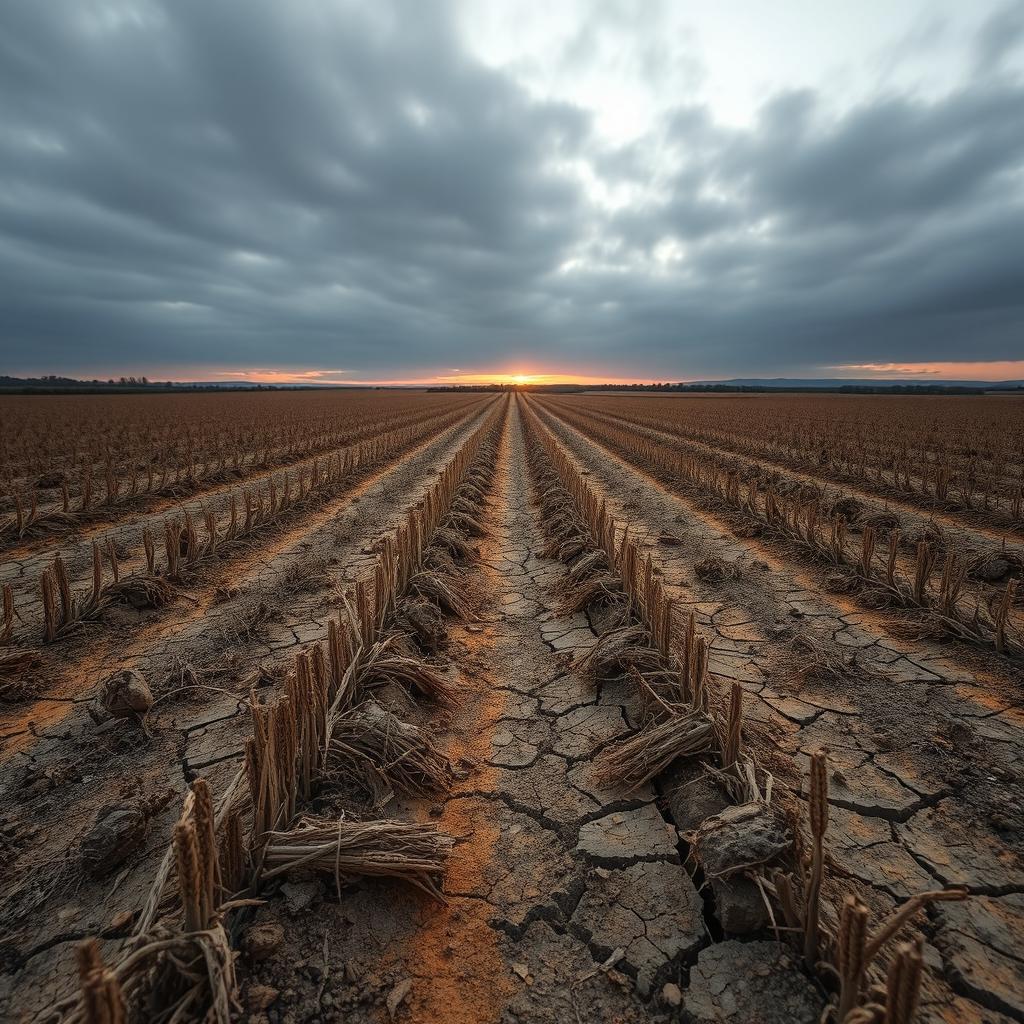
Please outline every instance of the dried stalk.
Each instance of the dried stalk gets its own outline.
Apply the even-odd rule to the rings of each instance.
[[[811,859],[805,881],[806,916],[804,934],[804,959],[808,970],[815,971],[820,957],[820,895],[824,866],[824,839],[828,822],[828,793],[827,762],[825,754],[819,750],[811,756],[810,773],[809,814],[812,840]]]
[[[431,825],[383,820],[366,822],[330,821],[302,815],[289,830],[268,835],[264,858],[264,878],[269,879],[301,867],[317,870],[333,876],[339,893],[344,880],[354,876],[393,877],[413,885],[435,899],[446,902],[439,886],[454,839]]]

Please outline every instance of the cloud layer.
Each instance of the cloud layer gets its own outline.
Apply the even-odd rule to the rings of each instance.
[[[0,372],[189,372],[202,377],[254,367],[331,370],[358,379],[413,378],[450,369],[546,369],[657,378],[811,372],[823,366],[1024,358],[1024,83],[1018,59],[1024,39],[1024,3],[995,8],[968,44],[972,75],[936,96],[886,90],[838,108],[823,87],[772,92],[744,125],[727,123],[686,89],[634,138],[613,140],[599,130],[600,109],[530,90],[512,68],[485,64],[460,32],[456,9],[442,4],[261,1],[16,2],[5,7],[0,60]],[[582,30],[567,61],[600,49]],[[624,33],[621,8],[608,22]]]

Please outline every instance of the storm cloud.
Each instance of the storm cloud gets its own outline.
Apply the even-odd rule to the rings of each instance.
[[[615,138],[600,129],[601,103],[539,93],[512,67],[487,62],[470,45],[454,4],[171,0],[13,2],[0,15],[0,372],[151,373],[185,368],[203,379],[255,368],[314,370],[365,380],[413,378],[464,368],[542,367],[660,379],[805,372],[836,364],[1024,359],[1024,3],[995,7],[963,44],[969,72],[943,90],[877,89],[838,105],[824,84],[777,89],[762,97],[745,122],[728,121],[686,84],[634,138]],[[622,50],[658,42],[640,4],[580,7],[580,27],[565,60],[603,51],[593,34],[602,17]]]

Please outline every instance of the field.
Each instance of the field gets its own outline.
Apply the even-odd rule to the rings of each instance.
[[[546,395],[331,392],[5,398],[0,412],[0,871],[0,1020],[25,1021],[476,1022],[1007,1022],[1024,1018],[1024,522],[1024,400],[1012,397]]]

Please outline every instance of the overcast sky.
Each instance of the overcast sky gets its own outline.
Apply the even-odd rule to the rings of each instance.
[[[935,373],[948,376],[1024,377],[1024,315],[1024,0],[862,0],[671,2],[264,0],[0,0],[0,373],[135,374],[186,379],[418,380],[500,372],[645,379]]]

